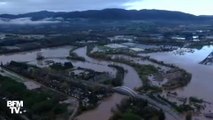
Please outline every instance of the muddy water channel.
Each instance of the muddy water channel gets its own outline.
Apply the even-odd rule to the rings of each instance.
[[[177,92],[182,95],[185,96],[196,96],[203,99],[213,102],[213,97],[212,93],[213,89],[213,66],[211,65],[205,65],[199,64],[199,62],[206,58],[212,51],[213,50],[213,46],[206,46],[199,50],[194,50],[194,52],[192,53],[179,54],[176,54],[176,51],[171,52],[159,53],[157,53],[147,54],[151,56],[151,57],[161,61],[165,61],[167,63],[171,63],[176,65],[186,70],[192,74],[192,79],[190,83],[185,87],[182,89],[178,89]]]
[[[42,67],[44,67],[48,65],[45,61],[47,60],[51,60],[55,62],[61,62],[61,63],[69,61],[66,58],[69,54],[70,49],[72,49],[72,46],[64,46],[62,47],[48,48],[30,51],[17,53],[13,54],[0,55],[0,62],[4,64],[8,63],[11,61],[25,62],[36,65]],[[107,66],[110,64],[115,64],[121,66],[126,70],[128,71],[125,75],[123,83],[123,85],[128,87],[132,89],[139,87],[143,84],[142,83],[138,75],[135,70],[131,67],[127,65],[116,63],[111,62],[101,61],[91,58],[86,55],[86,47],[82,47],[82,48],[77,49],[73,52],[75,52],[80,56],[84,57],[86,60],[86,62],[74,61],[70,60],[72,62],[75,67],[79,67],[91,69],[101,72],[107,72],[113,74],[117,73],[115,72],[117,71],[113,68]],[[107,98],[100,103],[98,107],[93,110],[84,113],[77,117],[78,120],[108,120],[112,115],[111,109],[115,109],[116,105],[120,103],[123,98],[125,98],[125,96],[117,94],[113,94],[111,97]],[[39,52],[46,58],[48,58],[42,61],[37,61],[36,59],[37,55]]]
[[[149,54],[145,54],[152,58],[156,59],[160,61],[164,61],[165,63],[169,63],[174,64],[179,67],[184,69],[193,75],[190,83],[185,87],[184,88],[175,90],[178,94],[180,96],[186,97],[195,96],[195,97],[204,99],[206,101],[213,103],[213,97],[212,93],[213,89],[213,65],[203,65],[198,63],[200,62],[206,58],[212,51],[213,50],[213,46],[205,46],[201,49],[197,50],[198,49],[194,49],[191,51],[185,51],[180,49],[180,50],[169,52],[155,53]],[[212,106],[204,112],[209,112],[209,111],[213,112]],[[143,56],[145,55],[143,54],[142,54]]]
[[[64,46],[60,47],[48,48],[36,50],[24,52],[16,53],[12,54],[0,55],[0,62],[4,64],[8,63],[11,61],[26,62],[30,64],[37,65],[35,66],[44,67],[49,65],[44,61],[51,60],[55,62],[59,62],[62,63],[66,62],[71,61],[75,67],[80,67],[85,68],[92,69],[96,71],[103,72],[107,72],[113,74],[117,71],[107,66],[99,64],[95,64],[87,61],[88,62],[74,61],[65,59],[67,58],[65,57],[69,56],[69,51],[74,47],[70,46]],[[47,59],[40,61],[36,60],[37,54],[40,53]]]
[[[108,120],[112,115],[111,111],[112,109],[116,109],[116,104],[119,104],[123,98],[125,98],[126,97],[118,94],[113,94],[112,96],[102,101],[100,105],[95,109],[84,113],[77,117],[78,120]],[[126,70],[129,71],[125,74],[124,78],[123,85],[128,87],[132,89],[139,87],[142,85],[141,81],[138,75],[135,70],[131,67],[123,64],[108,62],[104,61],[100,61],[89,57],[86,55],[86,47],[82,48],[80,48],[75,51],[79,56],[85,57],[87,61],[97,64],[107,65],[111,64],[115,64],[121,66]]]
[[[147,54],[146,55],[158,60],[163,61],[166,63],[171,63],[176,65],[186,70],[192,74],[192,79],[190,83],[186,87],[179,89],[175,90],[178,94],[180,96],[188,97],[193,96],[204,99],[206,101],[213,103],[213,97],[212,93],[213,89],[213,66],[203,65],[199,64],[202,60],[206,58],[213,50],[213,46],[206,46],[199,50],[194,49],[193,51],[181,52],[177,51],[157,53]],[[116,63],[111,62],[101,61],[91,58],[86,55],[86,47],[82,47],[73,51],[86,59],[86,62],[74,61],[70,60],[75,67],[79,67],[91,69],[101,72],[107,72],[113,74],[117,73],[115,69],[108,67],[109,64],[115,64],[121,66],[128,71],[125,75],[123,85],[133,89],[142,85],[141,81],[138,75],[135,70],[131,67],[127,65]],[[73,46],[62,46],[64,47],[49,48],[31,51],[12,54],[0,55],[0,62],[5,64],[13,60],[15,61],[26,62],[39,66],[43,67],[47,65],[45,61],[37,61],[36,58],[38,52],[41,52],[43,56],[49,58],[45,60],[51,60],[57,62],[65,62],[70,61],[65,58],[69,55],[70,48],[71,50]],[[98,107],[93,110],[83,113],[79,116],[77,116],[77,120],[107,120],[112,116],[111,110],[115,108],[116,104],[120,104],[120,101],[126,97],[118,94],[113,94],[111,97],[107,98],[100,103]],[[208,109],[211,110],[213,113],[213,109]],[[150,63],[145,63],[148,64]]]
[[[36,59],[38,51],[39,52],[41,52],[43,56],[48,57],[64,57],[69,55],[69,50],[73,47],[69,46],[64,46],[62,47],[58,47],[42,49],[30,51],[25,52],[21,52],[12,54],[0,55],[0,63],[1,61],[4,65],[5,64],[11,61],[27,62],[31,62],[37,65],[42,65],[42,62],[41,61],[37,61]]]

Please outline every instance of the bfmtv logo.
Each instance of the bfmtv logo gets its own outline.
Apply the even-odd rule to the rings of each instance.
[[[25,110],[23,111],[20,109],[23,108],[23,101],[12,100],[8,100],[7,103],[7,107],[9,107],[11,111],[11,114],[15,114],[13,113],[18,114],[22,114],[23,112],[27,112]]]

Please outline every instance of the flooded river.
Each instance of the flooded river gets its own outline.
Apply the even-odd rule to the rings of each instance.
[[[163,61],[166,63],[171,63],[176,65],[192,74],[192,78],[190,83],[185,87],[181,89],[176,90],[177,93],[181,96],[195,96],[199,98],[203,98],[205,100],[213,103],[213,97],[212,93],[213,89],[213,66],[211,65],[203,65],[198,63],[200,62],[206,58],[212,51],[213,50],[213,46],[206,46],[199,50],[196,50],[195,48],[194,52],[185,52],[182,54],[176,54],[178,53],[177,51],[169,52],[156,53],[148,54],[150,56],[155,59],[162,61]]]
[[[179,67],[184,69],[190,73],[192,74],[192,78],[189,84],[183,88],[175,90],[174,91],[178,93],[179,96],[184,97],[189,97],[193,96],[211,103],[212,104],[206,104],[206,108],[201,112],[204,113],[209,113],[213,112],[213,97],[212,93],[213,89],[213,65],[206,65],[198,64],[203,60],[212,52],[213,48],[213,46],[204,46],[203,48],[198,50],[194,48],[193,52],[191,51],[183,52],[179,50],[178,51],[166,52],[148,54],[150,57],[164,62],[174,64]],[[209,120],[201,114],[202,115],[198,114],[194,116],[194,117],[198,119],[205,120]]]
[[[27,62],[31,62],[38,65],[42,65],[40,64],[42,63],[36,60],[37,54],[39,52],[41,52],[43,56],[48,57],[65,57],[69,55],[69,50],[73,47],[71,46],[64,46],[62,47],[47,48],[43,49],[35,50],[24,52],[14,53],[12,54],[0,55],[0,62],[4,64],[9,63],[11,61]]]
[[[174,64],[186,70],[192,74],[192,79],[188,86],[181,89],[176,90],[180,96],[194,96],[205,99],[205,100],[213,103],[213,96],[211,95],[213,90],[213,66],[208,66],[199,64],[200,60],[201,61],[211,53],[213,49],[213,46],[206,46],[199,50],[194,50],[194,52],[187,52],[183,54],[178,54],[175,52],[171,52],[155,53],[149,54],[152,58]],[[131,67],[123,64],[104,61],[100,61],[89,57],[86,54],[86,47],[82,47],[73,51],[86,59],[86,62],[75,61],[71,61],[75,67],[79,67],[92,69],[96,71],[103,72],[107,72],[113,74],[117,73],[114,68],[108,67],[109,64],[116,64],[123,67],[124,69],[128,71],[125,75],[123,85],[133,89],[142,85],[141,81],[138,75],[135,70]],[[12,54],[0,55],[0,62],[5,64],[13,60],[23,62],[27,62],[39,66],[46,66],[46,63],[43,61],[37,61],[36,58],[38,52],[41,52],[43,56],[48,58],[56,62],[66,62],[71,60],[64,59],[69,55],[70,48],[71,50],[73,46],[65,46],[61,47],[49,48],[37,50]],[[111,97],[107,98],[101,102],[99,106],[93,110],[83,113],[79,116],[77,116],[77,120],[108,120],[112,115],[111,109],[115,109],[116,105],[120,103],[126,96],[114,93]]]
[[[11,61],[27,62],[41,67],[45,67],[46,65],[44,61],[37,61],[36,59],[38,51],[39,52],[45,57],[56,62],[66,62],[71,60],[64,59],[69,55],[70,48],[71,50],[73,46],[64,46],[62,47],[48,48],[30,51],[17,53],[13,54],[0,55],[0,62],[4,64],[8,63]],[[123,85],[133,89],[142,85],[142,83],[138,75],[135,70],[131,67],[127,65],[115,63],[111,62],[101,61],[91,58],[86,55],[86,47],[81,48],[77,49],[74,51],[80,56],[85,57],[86,61],[87,62],[74,61],[70,61],[72,62],[75,67],[80,67],[85,68],[92,69],[96,71],[103,72],[116,73],[116,70],[113,68],[107,66],[110,64],[116,64],[123,67],[124,69],[128,71],[125,75]],[[93,110],[84,113],[77,117],[77,119],[82,120],[108,120],[112,115],[111,109],[115,109],[116,105],[120,103],[123,98],[125,98],[125,96],[118,94],[113,94],[111,97],[107,98],[101,102],[99,106]]]
[[[125,99],[125,96],[117,94],[113,94],[112,96],[108,98],[101,102],[101,104],[95,109],[84,113],[77,117],[78,120],[108,120],[112,115],[111,109],[116,109],[116,104],[119,104],[124,97]],[[125,75],[124,78],[123,85],[128,87],[132,89],[137,88],[135,87],[139,87],[143,84],[142,83],[138,75],[135,70],[131,67],[123,64],[114,63],[118,65],[123,67],[124,69],[128,71]],[[111,62],[101,61],[91,58],[86,55],[86,47],[82,48],[80,48],[75,51],[79,56],[85,57],[87,61],[89,61],[93,63],[105,65],[114,64]]]
[[[139,87],[143,84],[142,83],[137,73],[133,68],[129,66],[124,64],[116,63],[108,61],[104,61],[98,60],[91,58],[86,55],[86,47],[82,47],[84,48],[80,48],[75,51],[75,53],[79,54],[78,55],[83,57],[88,61],[92,63],[97,64],[105,65],[107,67],[109,66],[107,65],[114,64],[118,65],[122,67],[129,72],[126,73],[128,74],[125,74],[125,77],[123,83],[124,81],[123,85],[128,87],[132,89],[137,88],[135,87]]]
[[[189,94],[195,96],[200,96],[203,98],[209,98],[208,100],[212,101],[210,94],[209,94],[213,88],[209,87],[209,86],[213,85],[212,77],[210,73],[213,71],[213,67],[201,65],[198,64],[198,62],[205,58],[210,52],[211,46],[210,48],[206,47],[199,51],[195,51],[195,53],[186,53],[188,54],[183,56],[175,55],[171,53],[161,53],[149,54],[154,58],[162,60],[167,62],[176,64],[190,72],[197,72],[194,73],[192,82],[189,84],[189,88],[187,87],[181,90],[178,90],[180,94],[187,95]],[[49,48],[24,52],[17,53],[13,54],[0,55],[0,62],[5,64],[13,60],[21,62],[26,62],[42,67],[48,66],[44,61],[48,60],[52,60],[56,62],[61,62],[61,63],[70,61],[66,59],[69,54],[70,49],[72,49],[72,46],[63,46],[61,47]],[[75,67],[79,67],[91,69],[101,72],[107,72],[112,74],[116,74],[116,69],[107,66],[110,64],[115,64],[123,67],[127,72],[124,77],[123,85],[128,87],[132,89],[142,86],[142,83],[136,71],[131,67],[127,65],[123,64],[105,61],[102,61],[91,58],[86,55],[86,47],[82,47],[73,51],[86,59],[86,62],[76,61],[71,61],[73,64]],[[98,107],[93,110],[85,112],[78,116],[77,117],[78,120],[108,120],[112,115],[111,109],[116,109],[116,105],[120,103],[126,96],[121,95],[115,93],[110,97],[103,100],[98,106]],[[49,58],[42,61],[37,61],[36,58],[38,52],[41,52],[44,57]],[[204,95],[203,92],[209,93]],[[200,55],[200,58],[195,56]],[[201,72],[203,74],[200,76]],[[200,79],[203,77],[205,79]],[[199,90],[194,90],[197,88]],[[182,62],[185,61],[187,62]]]
[[[99,64],[95,64],[90,62],[83,62],[79,61],[67,60],[66,57],[69,56],[69,51],[74,47],[70,46],[63,46],[61,47],[47,48],[36,50],[24,52],[21,52],[12,54],[0,55],[0,62],[4,64],[11,62],[9,61],[27,62],[34,65],[42,67],[44,67],[48,65],[43,61],[37,61],[36,58],[38,53],[40,52],[45,58],[50,58],[45,60],[53,60],[54,62],[58,62],[62,63],[66,62],[71,61],[75,67],[80,67],[85,68],[92,69],[99,72],[107,72],[113,74],[117,71],[116,70],[107,66]]]

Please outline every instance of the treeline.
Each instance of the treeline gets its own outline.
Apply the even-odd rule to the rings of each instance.
[[[112,61],[114,62],[123,63],[131,66],[136,70],[140,77],[143,82],[143,86],[149,86],[149,80],[146,78],[150,75],[155,74],[153,73],[158,73],[158,69],[155,67],[151,65],[143,65],[135,63],[132,62],[124,59],[118,58],[113,59],[109,56],[108,56],[105,54],[100,53],[96,52],[97,53],[87,54],[91,57],[98,59],[102,59]]]
[[[165,120],[165,116],[163,111],[162,110],[158,110],[155,108],[151,106],[149,106],[147,101],[135,100],[128,99],[124,99],[121,103],[122,104],[117,105],[117,109],[111,111],[115,114],[109,119],[112,120],[143,120],[141,119],[148,120]]]
[[[55,36],[45,36],[45,38],[39,40],[35,40],[31,39],[27,40],[16,38],[15,37],[11,39],[9,38],[7,38],[8,40],[1,41],[0,44],[1,45],[0,50],[0,54],[11,53],[20,52],[25,51],[38,49],[50,47],[54,47],[66,45],[80,46],[82,45],[76,42],[83,39],[88,39],[92,37],[94,35],[81,35],[77,34],[67,35],[63,34],[65,35]],[[19,49],[9,49],[2,47],[4,46],[14,46],[18,48]]]
[[[168,83],[170,84],[165,84],[163,87],[167,89],[173,89],[186,86],[191,80],[192,76],[192,74],[181,68],[172,64],[167,64],[162,61],[159,61],[155,59],[148,57],[150,56],[146,57],[142,57],[140,56],[141,59],[148,60],[152,62],[166,67],[172,68],[175,70],[171,71],[170,72],[173,72],[178,71],[182,74],[180,78],[179,76],[176,81],[179,81],[175,84],[172,84]],[[168,72],[166,74],[170,73]]]
[[[125,72],[124,68],[116,65],[108,65],[108,66],[116,69],[117,70],[116,77],[115,78],[111,80],[111,85],[116,86],[114,87],[118,86],[122,86],[125,73]]]
[[[65,70],[73,68],[73,64],[70,62],[65,62],[64,64],[60,63],[54,63],[50,65],[50,69],[51,68],[58,71],[61,70]]]
[[[72,52],[70,52],[69,56],[66,58],[68,59],[80,61],[85,61],[85,58],[77,55],[76,53]]]

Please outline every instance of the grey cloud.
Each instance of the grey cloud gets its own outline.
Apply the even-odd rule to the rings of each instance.
[[[124,6],[123,5],[128,2],[134,1],[138,1],[136,0],[0,0],[0,13],[24,13],[28,12],[44,10],[57,11],[69,11],[84,10],[95,9],[114,8],[124,8]]]

